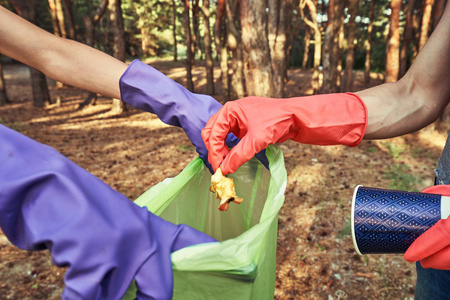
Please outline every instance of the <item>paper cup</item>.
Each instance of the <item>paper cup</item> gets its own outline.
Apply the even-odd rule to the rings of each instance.
[[[353,194],[351,218],[352,228],[352,235],[354,246],[358,254],[374,254],[405,253],[408,248],[415,239],[441,219],[447,218],[450,213],[450,197],[433,194],[399,191],[357,186]]]

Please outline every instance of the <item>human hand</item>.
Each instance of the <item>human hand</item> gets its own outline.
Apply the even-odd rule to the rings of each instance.
[[[306,144],[325,145],[333,145],[340,144],[352,146],[356,146],[363,138],[367,122],[367,114],[365,106],[361,99],[356,94],[346,93],[282,99],[278,99],[258,97],[249,97],[234,101],[227,102],[220,111],[211,117],[202,132],[202,137],[209,152],[209,161],[215,171],[220,166],[224,174],[233,173],[240,166],[253,157],[257,153],[272,144],[280,143],[289,139]],[[225,145],[225,139],[229,133],[233,133],[242,140],[231,150]]]
[[[61,267],[68,266],[65,276],[65,289],[62,295],[62,299],[121,299],[133,279],[136,281],[138,299],[171,299],[173,282],[170,254],[179,249],[199,243],[214,242],[213,238],[186,225],[175,225],[162,219],[143,208],[138,206],[97,178],[75,164],[50,147],[38,143],[12,130],[0,125],[0,228],[12,243],[25,250],[50,250],[54,264]]]
[[[412,262],[419,261],[423,268],[431,268],[443,270],[450,270],[450,218],[440,220],[416,239],[409,247],[404,255],[405,260]],[[422,191],[424,193],[438,194],[446,196],[450,196],[450,185],[435,185],[437,186],[430,187]]]

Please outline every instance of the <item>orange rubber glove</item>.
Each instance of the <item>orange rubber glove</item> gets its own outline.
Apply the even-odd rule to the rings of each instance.
[[[357,95],[350,93],[330,94],[280,99],[257,97],[247,97],[239,100],[228,102],[214,115],[210,118],[202,132],[202,137],[209,152],[208,159],[215,171],[220,166],[223,173],[227,174],[235,172],[240,166],[249,160],[257,153],[272,144],[280,143],[289,139],[306,144],[323,145],[341,145],[357,146],[363,138],[367,124],[367,112],[365,104]],[[231,132],[241,139],[235,147],[230,150],[225,144],[226,135]]]
[[[423,268],[431,268],[443,270],[450,270],[450,218],[440,220],[416,239],[409,247],[404,255],[405,260],[411,262],[420,261]],[[450,196],[450,185],[435,185],[437,186],[429,187],[421,192],[425,193],[437,194],[445,196]]]

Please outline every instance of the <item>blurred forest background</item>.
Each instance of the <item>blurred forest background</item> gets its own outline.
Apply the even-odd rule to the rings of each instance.
[[[366,0],[362,1],[348,0],[164,0],[93,0],[0,0],[0,4],[51,33],[87,44],[126,62],[139,58],[194,92],[211,95],[222,103],[249,95],[291,97],[322,93],[356,91],[386,82],[396,81],[403,76],[439,21],[446,0]],[[334,146],[326,147],[304,145],[288,141],[280,145],[284,155],[288,177],[285,202],[279,213],[275,299],[413,299],[416,274],[414,264],[405,262],[402,255],[356,255],[350,233],[350,204],[354,186],[359,185],[417,191],[433,184],[434,168],[445,143],[448,114],[444,112],[439,121],[419,132],[388,140],[364,141],[357,147]],[[51,146],[132,200],[157,183],[177,175],[197,154],[182,129],[168,126],[154,116],[123,105],[121,101],[85,91],[48,79],[42,73],[0,55],[0,122],[40,142]],[[65,269],[53,266],[49,251],[29,252],[15,248],[0,231],[0,299],[60,299]]]
[[[385,82],[393,82],[402,77],[426,41],[441,17],[446,0],[391,0],[360,0],[271,0],[267,1],[251,0],[167,0],[163,1],[145,0],[98,0],[94,1],[74,0],[1,0],[0,4],[16,12],[26,19],[59,36],[76,40],[104,51],[123,61],[132,58],[156,57],[185,62],[187,88],[193,92],[192,67],[198,64],[203,64],[207,82],[206,94],[215,94],[213,74],[214,63],[220,67],[220,83],[225,101],[251,95],[282,97],[288,68],[313,69],[312,83],[313,93],[323,93],[353,91],[355,69],[364,71],[364,82],[369,85],[371,72],[384,73]],[[51,102],[41,73],[32,71],[34,105],[43,106]],[[0,87],[0,105],[8,102],[3,83]],[[116,101],[115,109],[122,110],[120,102]],[[90,95],[86,104],[95,99],[95,95]]]

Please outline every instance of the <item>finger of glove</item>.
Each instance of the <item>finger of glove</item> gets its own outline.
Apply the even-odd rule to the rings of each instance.
[[[171,252],[173,252],[189,246],[205,243],[217,242],[217,240],[206,234],[202,232],[184,224],[177,225],[177,231],[175,235],[174,234],[174,239],[173,244],[171,248]]]
[[[242,165],[254,157],[256,153],[257,153],[264,149],[268,146],[267,142],[263,139],[258,139],[252,138],[248,136],[244,136],[238,144],[233,148],[229,152],[222,162],[221,167],[223,174],[228,174],[233,173]]]
[[[440,251],[449,245],[450,245],[450,226],[449,219],[444,220],[440,220],[434,225],[415,240],[409,247],[404,255],[405,260],[412,262],[421,260],[434,254]]]
[[[210,120],[202,131],[202,137],[206,146],[208,150],[208,160],[212,167],[214,171],[219,167],[224,158],[230,150],[225,144],[225,137],[228,135],[223,135],[224,139],[221,142],[220,138],[216,138],[212,140],[210,139],[214,121],[210,119]]]
[[[447,246],[434,254],[421,260],[420,261],[420,265],[421,264],[423,268],[431,268],[441,270],[450,270],[450,246]]]

